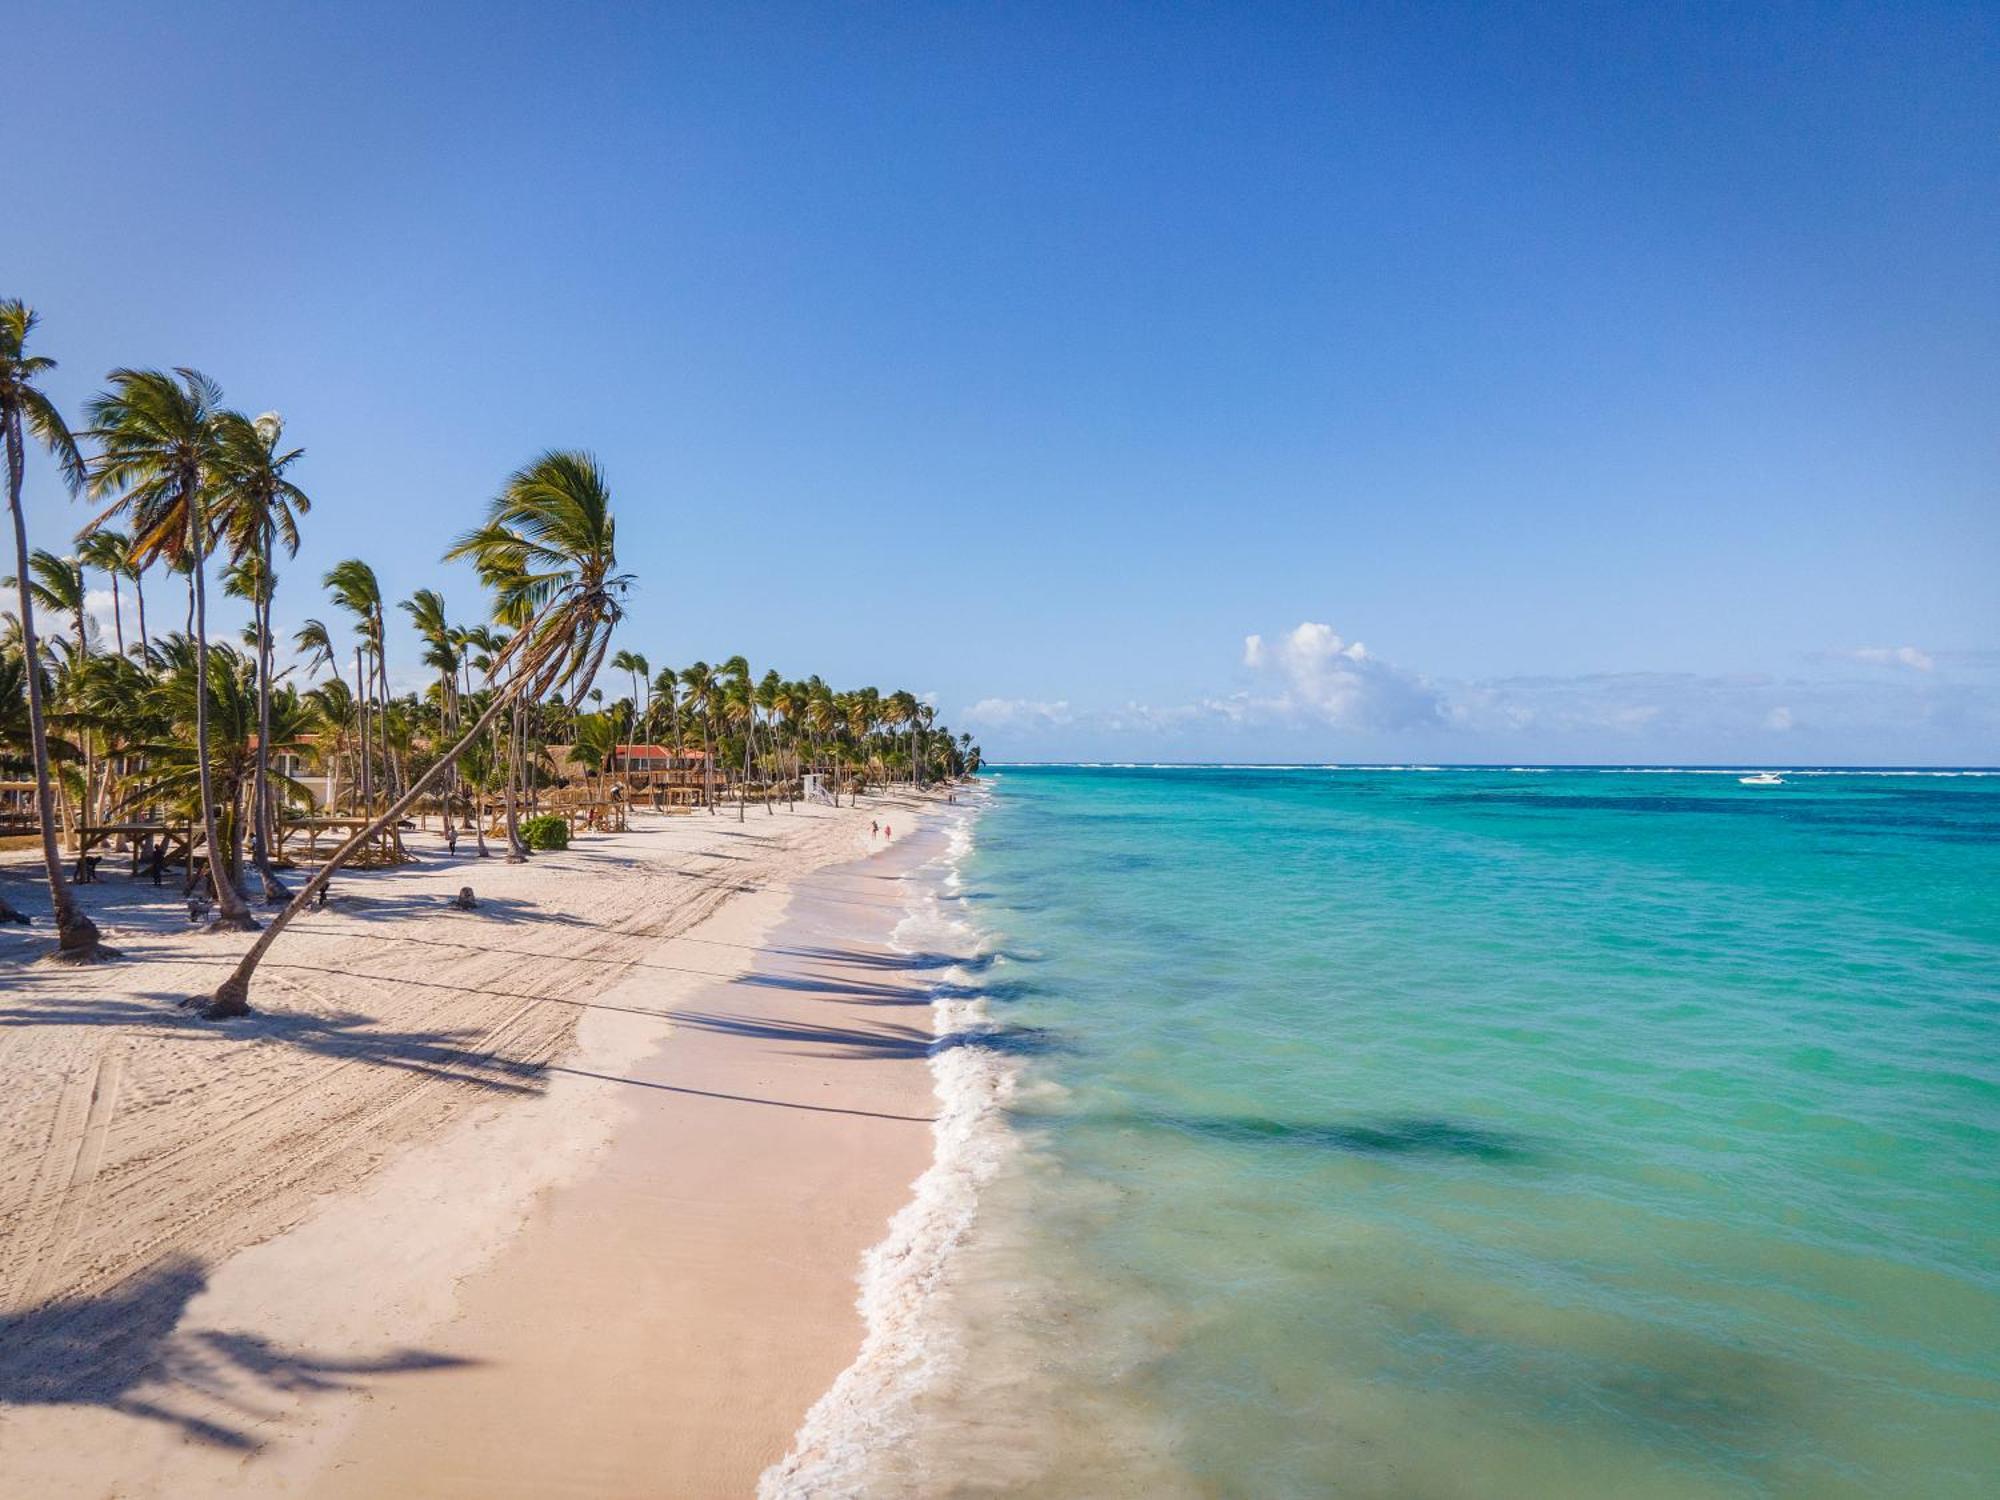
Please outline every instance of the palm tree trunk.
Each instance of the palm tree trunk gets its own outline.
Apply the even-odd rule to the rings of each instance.
[[[520,837],[517,798],[517,784],[522,768],[522,759],[519,748],[522,736],[522,715],[518,701],[514,707],[508,738],[508,765],[505,795],[505,827],[508,849],[505,859],[506,863],[518,863],[527,861],[528,853]]]
[[[276,821],[269,774],[270,694],[272,660],[270,618],[272,523],[267,520],[262,530],[262,557],[256,604],[258,636],[257,683],[258,740],[254,768],[251,841],[252,859],[259,877],[265,904],[277,904],[291,895],[270,866],[270,852]]]
[[[83,788],[78,807],[78,828],[99,821],[94,739],[87,721],[79,712],[78,723],[84,758]],[[78,709],[83,709],[82,696],[85,691],[81,671],[87,668],[89,655],[86,612],[80,595],[73,622],[79,670],[77,681]]]
[[[133,577],[138,616],[137,621],[140,646],[145,649],[149,641],[145,620],[145,613],[143,593],[143,570],[134,570]]]
[[[232,792],[228,815],[228,839],[229,855],[228,874],[233,885],[239,877],[243,862],[243,850],[245,829],[243,789],[239,780]]]
[[[205,521],[198,493],[189,497],[197,678],[196,687],[196,744],[200,796],[210,875],[220,913],[210,927],[211,931],[255,931],[258,925],[224,868],[223,851],[219,842],[209,755],[208,714],[208,666],[205,605],[205,556],[203,548]]]
[[[678,711],[678,691],[669,698],[669,703],[673,740],[669,746],[668,767],[668,794],[670,805],[673,795],[673,790],[678,784],[676,778],[676,763],[681,752],[682,742]]]
[[[382,736],[385,773],[385,796],[393,797],[402,783],[400,756],[396,754],[391,739],[390,691],[386,667],[386,623],[378,607],[376,619],[377,646],[376,659],[382,706]]]
[[[359,799],[358,812],[363,816],[372,816],[372,788],[369,762],[370,756],[369,718],[367,696],[367,684],[363,669],[363,649],[358,643],[355,649],[356,695],[355,699],[358,718],[358,740],[356,760],[356,782]]]
[[[8,412],[5,428],[9,507],[17,556],[16,577],[19,594],[19,615],[28,691],[31,745],[44,860],[58,936],[58,948],[53,957],[68,963],[88,963],[118,956],[100,943],[98,928],[78,907],[64,877],[57,841],[41,683],[41,667],[29,586],[28,549],[21,495],[24,461],[24,448],[18,412]]]
[[[122,657],[125,653],[125,642],[122,630],[122,616],[121,593],[119,585],[119,575],[115,568],[109,572],[114,602],[114,633],[118,654]]]
[[[712,714],[705,708],[704,713],[704,797],[712,817],[716,812],[714,790],[714,763]]]

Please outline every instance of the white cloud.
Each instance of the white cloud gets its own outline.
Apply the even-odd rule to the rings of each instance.
[[[1935,661],[1931,654],[1914,646],[1905,645],[1898,647],[1860,647],[1848,653],[1854,660],[1874,665],[1901,666],[1927,673],[1934,669]]]
[[[1268,706],[1283,712],[1314,718],[1338,728],[1369,730],[1400,729],[1440,724],[1446,719],[1439,696],[1424,680],[1371,656],[1360,641],[1347,642],[1327,624],[1304,621],[1274,643],[1256,634],[1245,637],[1243,661],[1246,668],[1275,677],[1281,692]]]
[[[1611,710],[1605,715],[1604,722],[1609,727],[1621,730],[1634,731],[1647,727],[1660,717],[1662,710],[1658,704],[1640,704],[1625,706]]]
[[[1819,669],[1805,674],[1618,672],[1457,680],[1426,677],[1384,661],[1323,623],[1306,621],[1280,634],[1244,636],[1241,660],[1250,680],[1235,691],[1146,703],[1071,706],[1071,701],[987,698],[965,713],[997,738],[1107,758],[1144,754],[1161,758],[1323,757],[1387,749],[1439,759],[1724,760],[1771,751],[1773,734],[1785,736],[1786,753],[1849,761],[1991,760],[1990,745],[2000,743],[2000,650],[1927,651],[1906,647],[1820,653],[1810,659]],[[1372,750],[1341,742],[1342,734],[1380,736]],[[1857,672],[1857,660],[1881,667],[1880,672]]]
[[[94,646],[98,639],[115,645],[117,616],[112,593],[109,589],[89,588],[85,594],[85,609],[91,623]]]
[[[1068,724],[1072,717],[1067,701],[1044,701],[989,697],[972,704],[963,715],[969,723],[1000,728],[1046,728]]]

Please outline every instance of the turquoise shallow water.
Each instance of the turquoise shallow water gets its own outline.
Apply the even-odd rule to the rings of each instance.
[[[910,1435],[882,1460],[882,1492],[1307,1496],[1971,1496],[2000,1490],[2000,777],[1792,776],[1782,788],[1741,787],[1733,775],[1555,772],[1021,768],[997,776],[956,896],[991,948],[974,979],[995,1031],[978,1042],[1019,1072],[1008,1125],[1020,1144],[989,1186],[937,1307],[944,1358]]]

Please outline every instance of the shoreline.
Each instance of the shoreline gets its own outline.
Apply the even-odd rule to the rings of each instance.
[[[533,872],[547,886],[559,862],[581,907],[625,889],[646,939],[599,962],[549,914],[548,943],[523,941],[520,926],[484,933],[511,988],[574,1018],[548,1057],[530,1065],[545,1085],[525,1099],[455,1076],[429,1079],[457,1110],[348,1144],[359,1161],[321,1180],[303,1212],[208,1256],[175,1252],[50,1305],[0,1306],[15,1357],[0,1349],[0,1494],[86,1494],[454,1492],[404,1469],[470,1446],[485,1460],[503,1449],[479,1422],[518,1398],[524,1415],[500,1426],[551,1450],[550,1412],[638,1411],[632,1370],[686,1382],[656,1403],[680,1414],[690,1493],[748,1493],[861,1342],[853,1273],[929,1158],[928,1032],[914,1033],[882,973],[855,935],[871,915],[883,940],[896,919],[887,870],[917,861],[930,806],[897,798],[775,821],[660,820],[568,855]],[[766,1324],[766,1396],[748,1402],[758,1371],[709,1379],[712,1358],[643,1345],[629,1315],[650,1302],[658,1272],[588,1236],[555,1260],[605,1293],[597,1329],[533,1275],[513,1304],[549,1313],[533,1338],[498,1359],[486,1340],[520,1332],[521,1319],[481,1297],[533,1263],[556,1222],[602,1230],[606,1219],[562,1220],[568,1206],[634,1180],[624,1163],[642,1135],[671,1171],[707,1168],[720,1202],[763,1180],[803,1147],[846,1141],[867,1173],[834,1171],[816,1190],[825,1221],[807,1234],[795,1205],[738,1227],[793,1240],[802,1265],[818,1253],[818,1331],[805,1358],[798,1310],[742,1284],[733,1300],[706,1294],[695,1267],[683,1266],[683,1304]],[[135,1034],[101,1050],[124,1060],[124,1103],[156,1090],[149,1020],[176,1043],[218,1035],[108,1001]],[[846,959],[814,957],[819,978],[764,971],[769,936],[816,902],[825,943],[777,946],[850,948]],[[595,1405],[551,1373],[602,1333],[631,1353],[631,1365],[590,1354],[606,1398]],[[348,881],[354,908],[402,882],[455,890],[466,864]],[[419,992],[456,988],[453,959],[420,954],[405,981]],[[716,1127],[723,1113],[782,1115],[814,1125],[807,1133]],[[310,965],[341,976],[287,982],[332,987],[317,1000],[353,1004],[357,963]],[[175,950],[213,939],[150,931],[138,946],[149,974]],[[623,1450],[642,1489],[677,1473],[660,1449]],[[262,1031],[306,1023],[275,1013],[220,1039],[269,1052]],[[920,834],[856,859],[883,813]],[[755,1405],[761,1437],[709,1443],[701,1422],[742,1429]],[[120,1138],[137,1116],[122,1109],[108,1148],[107,1178],[134,1149]],[[479,1493],[538,1493],[515,1462]],[[441,1057],[369,1057],[360,1063],[450,1073]],[[482,902],[508,878],[497,863],[479,869]],[[603,1472],[594,1438],[568,1477]],[[438,1424],[452,1410],[470,1411],[477,1435]],[[75,1007],[61,1008],[49,1035],[77,1034]],[[494,895],[494,910],[523,919],[527,900]],[[382,948],[425,941],[398,921]],[[771,1110],[774,1086],[814,1092]],[[79,1345],[78,1326],[107,1326],[101,1344]],[[746,1161],[747,1141],[790,1147]],[[94,971],[129,988],[136,969]],[[691,921],[653,920],[665,900]],[[396,1433],[407,1417],[418,1441],[405,1450]],[[17,1065],[26,1029],[6,1033]],[[72,1065],[56,1111],[76,1093]],[[478,1397],[454,1409],[459,1387]]]
[[[670,1012],[672,1029],[625,1069],[649,1093],[632,1101],[592,1169],[546,1193],[498,1258],[461,1284],[457,1315],[433,1336],[439,1348],[472,1362],[465,1378],[385,1389],[357,1421],[308,1495],[328,1500],[392,1493],[535,1496],[564,1491],[748,1496],[790,1442],[810,1405],[852,1361],[864,1334],[854,1301],[855,1272],[930,1156],[929,1031],[907,1018],[926,992],[895,967],[887,941],[902,916],[905,874],[928,857],[935,835],[928,822],[888,850],[811,872],[786,890],[744,897],[684,941],[752,952],[746,972],[699,986]]]
[[[915,1405],[962,1357],[943,1304],[954,1257],[972,1228],[984,1189],[1017,1143],[1003,1116],[1019,1071],[1007,1051],[1012,1036],[992,1018],[978,974],[992,959],[988,933],[955,912],[982,798],[976,795],[965,809],[944,819],[945,848],[911,873],[916,889],[889,942],[913,969],[926,975],[933,1045],[928,1061],[936,1110],[931,1161],[862,1263],[858,1304],[866,1329],[856,1356],[807,1413],[783,1459],[763,1472],[758,1500],[870,1493],[879,1477],[870,1460],[912,1435],[918,1422]]]

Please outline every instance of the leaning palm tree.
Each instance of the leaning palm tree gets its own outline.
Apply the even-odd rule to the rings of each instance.
[[[630,576],[616,573],[615,528],[608,487],[593,457],[585,453],[550,451],[515,473],[492,503],[486,523],[457,542],[446,557],[471,559],[483,578],[499,590],[501,608],[524,607],[532,612],[492,662],[492,696],[478,720],[376,819],[348,838],[259,936],[230,975],[203,1003],[202,1015],[219,1019],[248,1013],[251,977],[278,935],[307,907],[344,863],[402,816],[514,702],[566,687],[574,697],[587,689],[601,666],[630,585]]]
[[[44,861],[58,934],[57,960],[82,964],[116,956],[101,944],[98,929],[77,905],[64,877],[57,840],[41,670],[28,582],[30,561],[22,502],[27,439],[31,436],[50,452],[64,481],[74,493],[85,485],[86,466],[65,421],[38,381],[56,366],[54,359],[25,352],[37,318],[19,299],[0,300],[0,428],[4,428],[9,508],[15,547],[20,636],[28,707],[29,733]]]
[[[319,671],[332,665],[337,657],[329,629],[322,621],[309,617],[293,637],[294,650],[307,658],[304,669],[308,679]]]
[[[267,903],[274,904],[290,896],[270,865],[270,848],[277,830],[277,808],[270,789],[269,747],[272,670],[271,601],[275,586],[275,551],[280,542],[295,557],[299,543],[297,517],[310,509],[310,500],[286,473],[303,455],[303,449],[282,450],[283,422],[278,413],[266,413],[253,420],[231,411],[221,415],[221,455],[217,523],[250,590],[256,639],[258,730],[250,825],[252,857]]]
[[[184,560],[190,572],[194,638],[198,646],[207,646],[205,560],[213,529],[210,507],[222,460],[222,415],[220,387],[198,372],[181,366],[173,373],[119,369],[109,375],[109,388],[86,407],[100,451],[91,471],[92,493],[118,497],[92,527],[117,512],[132,520],[134,562],[142,565],[156,557]],[[258,927],[242,897],[224,873],[208,759],[208,652],[197,649],[196,733],[202,819],[212,883],[220,913],[209,930],[251,931]]]
[[[63,617],[70,626],[75,649],[84,655],[89,653],[89,625],[86,602],[87,588],[81,562],[75,557],[61,557],[44,549],[37,549],[29,558],[26,591],[37,612]],[[18,587],[22,580],[9,576],[0,580],[0,586]]]

